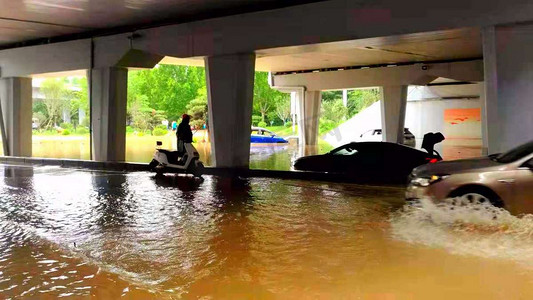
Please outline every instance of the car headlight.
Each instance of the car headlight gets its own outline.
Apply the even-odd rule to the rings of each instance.
[[[418,186],[426,187],[432,184],[442,180],[448,177],[450,175],[433,175],[429,177],[421,177],[415,178],[411,180],[411,184]]]

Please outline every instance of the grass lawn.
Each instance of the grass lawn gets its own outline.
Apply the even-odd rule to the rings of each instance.
[[[298,126],[295,126],[295,130],[293,133],[292,128],[292,126],[287,127],[283,126],[269,126],[271,127],[266,127],[267,129],[272,131],[277,135],[283,137],[291,136],[299,134],[298,133]]]

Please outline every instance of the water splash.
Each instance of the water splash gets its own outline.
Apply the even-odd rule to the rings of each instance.
[[[392,237],[398,240],[438,248],[442,248],[454,254],[480,256],[478,257],[512,260],[533,268],[533,215],[526,215],[519,217],[511,215],[508,211],[485,204],[457,205],[453,204],[451,200],[439,203],[435,203],[427,198],[413,205],[407,205],[402,209],[390,216]]]

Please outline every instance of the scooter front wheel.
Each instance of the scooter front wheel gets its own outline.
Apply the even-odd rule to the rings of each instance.
[[[193,165],[191,172],[195,177],[201,177],[203,175],[205,167],[204,166],[202,162],[198,162]]]

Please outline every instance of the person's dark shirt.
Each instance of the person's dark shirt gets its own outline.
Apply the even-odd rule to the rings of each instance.
[[[185,143],[192,143],[192,139],[193,135],[188,122],[182,121],[179,125],[177,131],[177,138]]]

